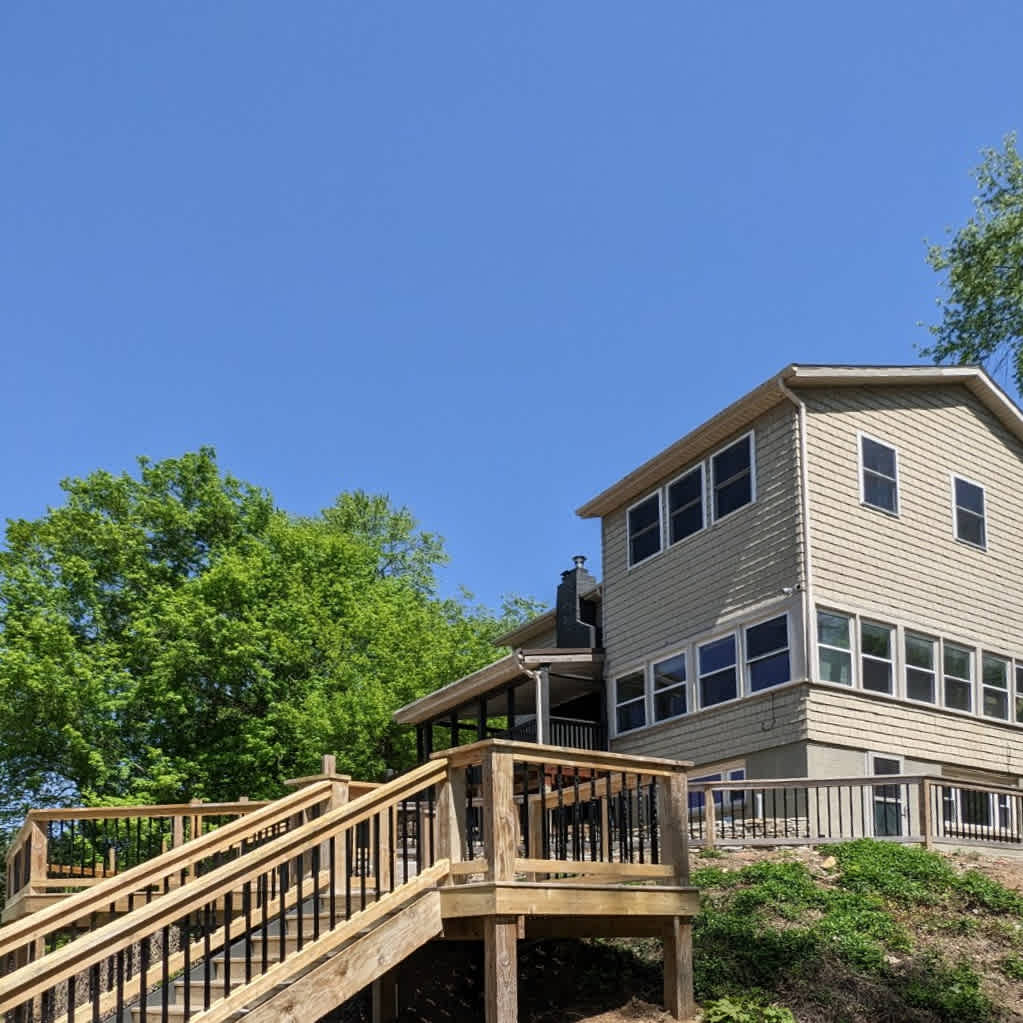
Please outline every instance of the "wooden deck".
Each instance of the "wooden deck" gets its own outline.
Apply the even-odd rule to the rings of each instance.
[[[690,923],[699,906],[688,878],[686,763],[492,740],[442,752],[409,773],[352,798],[350,780],[327,769],[290,796],[252,810],[113,876],[61,875],[46,882],[89,881],[78,892],[0,928],[0,1014],[6,1020],[65,1021],[73,1003],[75,1020],[191,1020],[226,1023],[244,1014],[248,1021],[310,1020],[372,984],[378,1019],[386,1021],[403,959],[432,940],[474,939],[484,944],[486,1021],[512,1023],[517,1017],[517,941],[523,938],[628,935],[661,937],[665,951],[665,1005],[676,1020],[693,1017]],[[28,886],[21,906],[49,896]]]

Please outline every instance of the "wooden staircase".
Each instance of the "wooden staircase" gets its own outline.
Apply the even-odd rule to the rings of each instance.
[[[403,960],[427,943],[440,938],[476,938],[485,942],[487,1023],[512,1023],[516,1018],[516,942],[520,937],[632,934],[661,936],[665,943],[665,1001],[675,1019],[692,1017],[689,921],[698,907],[688,880],[685,763],[492,740],[444,752],[404,775],[349,800],[348,779],[336,775],[311,779],[297,792],[183,844],[0,928],[0,1017],[4,1023],[141,1023],[314,1021],[376,980],[393,978]]]

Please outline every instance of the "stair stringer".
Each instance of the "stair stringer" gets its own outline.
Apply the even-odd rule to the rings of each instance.
[[[450,863],[445,859],[331,931],[231,993],[205,1011],[192,1016],[193,1023],[222,1023],[243,1017],[247,1023],[293,1022],[306,1023],[327,1013],[408,957],[417,949],[443,932],[440,894],[435,885],[448,874]]]

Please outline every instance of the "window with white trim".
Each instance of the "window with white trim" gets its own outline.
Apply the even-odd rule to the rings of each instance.
[[[661,721],[687,713],[686,658],[684,652],[671,657],[654,663],[652,671],[653,703],[653,713],[654,721]]]
[[[731,769],[724,769],[715,773],[707,774],[689,778],[688,782],[741,781],[746,779],[746,771],[744,766]],[[728,794],[730,809],[741,807],[746,800],[747,790],[730,790]],[[704,792],[690,792],[689,799],[689,809],[703,808],[705,801]],[[720,790],[713,793],[715,806],[720,810],[724,808],[724,793]]]
[[[967,837],[974,837],[979,829],[991,829],[1006,830],[1011,829],[1014,815],[1009,794],[980,791],[982,790],[942,786],[942,816],[947,835],[961,834]]]
[[[936,651],[937,643],[933,638],[906,631],[904,644],[905,654],[906,693],[908,699],[934,704],[937,700],[936,677]]]
[[[863,689],[889,694],[893,693],[893,628],[889,626],[862,620],[860,629],[861,651],[861,677]]]
[[[669,544],[674,544],[704,528],[704,507],[703,468],[702,463],[669,484],[667,488]]]
[[[971,649],[944,642],[943,647],[944,688],[944,705],[948,708],[970,712],[973,708],[972,698],[974,653]]]
[[[1004,658],[985,653],[982,658],[982,699],[981,708],[984,716],[1004,720],[1009,720],[1009,661]]]
[[[1015,667],[1015,720],[1019,723],[1023,723],[1023,664],[1017,663]]]
[[[828,611],[818,610],[817,621],[818,645],[818,666],[821,680],[851,686],[852,680],[851,618],[847,616]]]
[[[698,647],[700,706],[704,708],[734,699],[738,696],[738,683],[736,645],[736,636],[732,634]]]
[[[746,676],[749,692],[755,692],[788,682],[791,678],[787,613],[745,629]]]
[[[627,513],[627,520],[629,551],[629,566],[635,565],[661,551],[661,517],[660,490],[632,506]]]
[[[646,703],[645,670],[640,669],[618,677],[615,682],[616,716],[617,729],[619,733],[641,727],[646,724]]]
[[[861,434],[860,438],[861,454],[862,499],[865,504],[894,514],[898,512],[897,454],[895,449]]]
[[[957,539],[981,548],[986,548],[985,488],[954,475],[953,486],[955,525],[955,534]]]
[[[751,432],[711,457],[712,493],[713,520],[718,520],[754,501],[754,473],[753,436]]]

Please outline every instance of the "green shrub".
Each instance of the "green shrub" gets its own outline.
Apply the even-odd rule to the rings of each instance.
[[[955,880],[955,889],[963,895],[970,907],[983,909],[993,913],[1023,915],[1023,898],[1017,893],[1008,889],[975,869],[971,869],[958,876]]]
[[[907,905],[931,905],[940,903],[955,886],[957,879],[955,872],[938,854],[900,844],[880,842],[870,839],[861,839],[826,847],[822,851],[835,857],[841,872],[839,883],[848,890],[879,895]]]
[[[968,964],[963,963],[951,968],[944,965],[933,955],[918,964],[916,971],[907,978],[904,989],[904,997],[907,1004],[919,1008],[929,1010],[946,1023],[986,1023],[997,1018],[993,1004],[980,990],[980,977]]]
[[[708,1003],[704,1007],[704,1023],[796,1023],[795,1018],[789,1010],[776,1005],[764,1005],[749,999],[734,1000],[729,998],[721,998]]]
[[[1015,980],[1023,981],[1023,958],[1014,955],[1003,958],[999,964],[1001,971],[1007,976]]]

